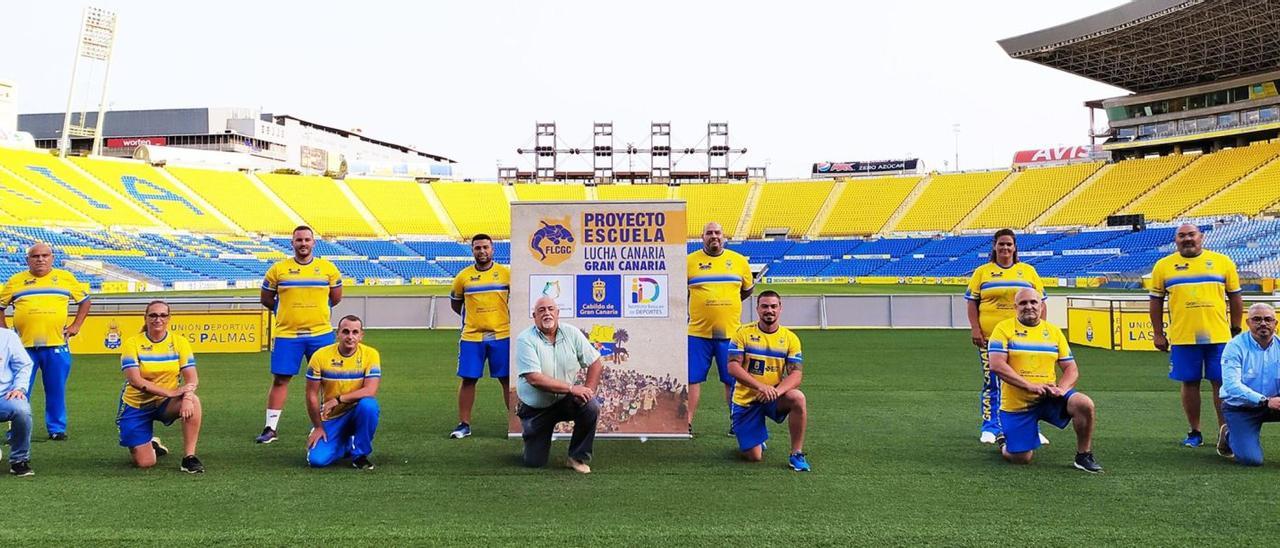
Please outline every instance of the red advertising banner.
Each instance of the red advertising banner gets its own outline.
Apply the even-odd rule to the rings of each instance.
[[[1060,147],[1048,147],[1039,149],[1018,151],[1014,154],[1013,165],[1029,165],[1063,163],[1096,159],[1099,151],[1096,146],[1064,146]]]
[[[167,144],[167,137],[130,137],[128,138],[108,138],[105,146],[114,148],[127,147],[133,147],[143,145],[150,145],[163,146]]]

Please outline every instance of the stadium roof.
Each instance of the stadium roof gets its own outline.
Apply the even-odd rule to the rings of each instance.
[[[1030,61],[1134,92],[1147,92],[1203,83],[1280,68],[1280,2],[1265,0],[1137,0],[1072,22],[999,41],[999,45],[1013,58]]]

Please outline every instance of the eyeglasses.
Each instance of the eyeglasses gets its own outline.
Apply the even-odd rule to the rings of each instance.
[[[150,319],[166,319],[170,317],[170,314],[166,313],[149,313],[145,316]]]
[[[1249,319],[1250,322],[1264,324],[1275,324],[1278,320],[1274,317],[1253,317]]]

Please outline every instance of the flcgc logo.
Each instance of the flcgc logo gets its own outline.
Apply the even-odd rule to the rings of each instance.
[[[120,348],[122,340],[120,330],[118,324],[115,320],[111,320],[108,325],[106,334],[104,338],[104,347],[112,350]]]
[[[544,219],[540,221],[541,226],[533,233],[529,246],[532,256],[544,265],[551,266],[559,265],[568,259],[573,254],[575,246],[570,221],[570,216],[566,216],[560,219]]]

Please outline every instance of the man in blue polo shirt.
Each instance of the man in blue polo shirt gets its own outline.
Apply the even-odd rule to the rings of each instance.
[[[1223,379],[1220,395],[1223,401],[1224,424],[1219,434],[1218,453],[1225,457],[1233,457],[1239,463],[1250,466],[1259,466],[1264,461],[1259,432],[1263,423],[1280,421],[1280,349],[1275,340],[1276,316],[1272,306],[1258,302],[1249,308],[1247,318],[1248,332],[1235,336],[1226,345],[1221,358]]]

